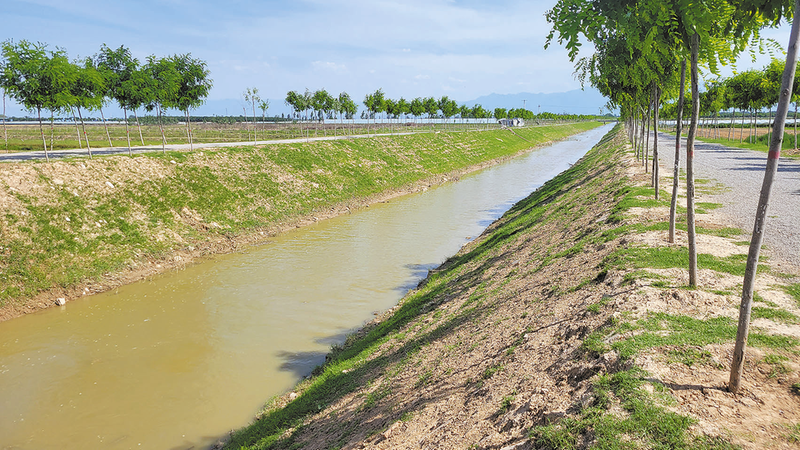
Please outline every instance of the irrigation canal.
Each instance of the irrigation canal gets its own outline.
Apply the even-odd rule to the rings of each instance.
[[[224,255],[109,292],[76,300],[64,306],[0,323],[0,449],[170,449],[207,448],[226,433],[249,422],[266,399],[289,389],[321,362],[332,344],[341,343],[348,332],[371,318],[374,312],[389,309],[427,274],[517,202],[586,153],[614,125],[607,125],[422,193],[410,195],[280,235],[269,242],[240,253]]]

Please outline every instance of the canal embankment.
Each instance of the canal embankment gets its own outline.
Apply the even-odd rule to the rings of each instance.
[[[441,183],[531,149],[600,125],[594,122],[519,129],[456,133],[432,133],[334,141],[266,145],[253,147],[214,149],[93,158],[76,158],[51,162],[19,162],[0,165],[0,273],[0,320],[4,320],[181,267],[207,255],[230,252],[260,242],[277,233]]]
[[[500,448],[504,449],[629,448],[633,441],[640,448],[793,448],[800,439],[800,376],[796,356],[800,348],[800,283],[762,263],[756,289],[758,293],[747,355],[744,392],[733,396],[727,389],[747,242],[741,242],[742,231],[721,225],[714,213],[718,205],[706,202],[721,186],[710,180],[697,189],[700,275],[698,288],[688,288],[686,234],[679,230],[676,244],[666,243],[668,200],[654,200],[650,180],[618,127],[576,164],[521,201],[480,236],[432,272],[396,306],[332,349],[325,362],[290,392],[270,400],[249,426],[231,434],[224,448],[249,449],[288,448]]]

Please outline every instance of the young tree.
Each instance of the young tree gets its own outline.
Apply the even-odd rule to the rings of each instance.
[[[262,112],[262,122],[265,122],[266,111],[269,109],[270,104],[268,99],[263,99],[257,105]]]
[[[149,75],[148,70],[142,67],[137,67],[124,87],[128,102],[128,108],[133,111],[141,144],[145,144],[143,137],[141,126],[138,116],[138,110],[154,102],[155,81]]]
[[[346,92],[339,93],[338,102],[340,108],[340,112],[345,114],[345,117],[350,120],[354,120],[355,114],[357,113],[358,107],[356,104]]]
[[[374,93],[366,95],[363,103],[366,107],[373,120],[373,124],[375,124],[377,115],[381,112],[385,111],[386,105],[386,100],[382,89],[379,89]],[[368,129],[368,135],[369,133],[369,127]]]
[[[746,266],[736,341],[734,349],[729,385],[729,390],[734,394],[738,392],[743,371],[744,354],[749,331],[753,294],[753,288],[763,236],[767,211],[772,185],[777,169],[783,139],[785,120],[792,97],[792,92],[797,64],[798,48],[800,44],[800,0],[794,0],[794,13],[785,66],[782,78],[775,127],[770,144],[765,173],[756,213],[756,217]]]
[[[100,108],[102,104],[106,90],[106,87],[102,75],[97,71],[89,58],[82,61],[77,61],[72,67],[73,76],[69,91],[70,95],[68,103],[77,110],[81,126],[89,157],[92,157],[91,149],[86,131],[84,120],[80,109],[95,110]]]
[[[192,58],[190,53],[175,55],[170,59],[177,75],[175,82],[176,85],[174,95],[170,97],[169,106],[180,110],[184,112],[186,118],[187,130],[187,134],[190,146],[190,150],[193,150],[193,139],[191,126],[190,109],[196,108],[202,105],[209,93],[213,83],[209,77],[210,73],[205,62],[199,59]]]
[[[5,146],[6,153],[10,152],[9,151],[8,144],[8,139],[6,123],[6,92],[3,88],[3,94],[2,98],[3,104],[3,109],[2,118],[3,130]]]
[[[437,115],[438,109],[438,103],[435,98],[431,97],[426,97],[423,101],[425,111],[428,115],[428,118],[432,125],[433,123],[432,119]]]
[[[455,101],[450,99],[446,96],[442,96],[438,103],[438,107],[442,112],[443,118],[443,122],[454,116],[458,113],[459,109],[458,105]]]
[[[300,111],[304,111],[305,107],[303,100],[303,96],[295,91],[288,91],[285,100],[285,104],[293,109],[293,114],[296,119],[299,115]]]
[[[408,113],[410,113],[410,103],[402,97],[397,101],[397,110],[398,114],[402,115],[403,120],[405,120]]]
[[[104,79],[109,96],[116,100],[118,104],[123,110],[126,129],[126,136],[130,157],[132,153],[127,112],[129,108],[135,105],[134,98],[138,87],[134,80],[135,74],[138,69],[138,62],[132,55],[129,49],[122,46],[114,50],[103,44],[99,53],[95,58],[98,68]]]
[[[261,102],[261,98],[258,94],[258,88],[255,87],[251,88],[247,88],[243,94],[245,101],[251,104],[252,108],[253,116],[254,143],[257,142],[256,119],[255,120],[256,115],[255,114],[256,104]]]
[[[398,116],[397,109],[397,102],[392,99],[385,99],[385,111],[387,115],[387,119],[389,120],[390,128],[390,133],[393,133],[393,129],[392,125],[393,125],[392,119]]]
[[[155,110],[157,114],[157,118],[162,139],[162,151],[165,151],[166,139],[163,127],[162,116],[164,109],[172,107],[177,103],[177,97],[181,82],[181,75],[176,68],[173,58],[158,58],[154,55],[149,55],[144,70],[151,81],[148,102],[145,106],[146,111],[151,111]]]
[[[411,101],[410,106],[410,113],[414,116],[415,120],[417,119],[425,113],[425,105],[423,99],[418,97]]]
[[[17,43],[7,39],[0,46],[3,62],[0,72],[0,83],[9,96],[14,99],[28,109],[37,111],[38,122],[46,158],[49,162],[49,155],[41,118],[41,110],[54,102],[53,98],[56,93],[65,91],[70,80],[60,76],[58,68],[63,66],[63,62],[66,58],[62,51],[49,52],[45,44],[39,43],[34,44],[24,40]],[[54,65],[54,60],[60,61]]]
[[[677,103],[676,126],[676,135],[675,150],[673,170],[673,181],[669,221],[669,228],[668,243],[675,243],[676,218],[679,180],[680,145],[682,128],[684,105],[686,73],[686,60],[684,59],[681,64],[681,72],[679,98]]]
[[[372,99],[371,106],[367,108],[372,113],[374,122],[377,115],[382,112],[386,111],[386,99],[382,89],[378,89],[372,95]]]

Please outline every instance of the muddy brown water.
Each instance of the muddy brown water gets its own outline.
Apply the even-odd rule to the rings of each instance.
[[[267,398],[285,392],[323,360],[331,345],[342,342],[347,333],[371,318],[374,313],[394,306],[406,291],[519,200],[577,160],[610,129],[610,124],[420,194],[409,195],[284,234],[245,252],[221,256],[112,291],[76,300],[64,306],[0,323],[0,449],[176,449],[207,448],[231,430],[247,424]]]

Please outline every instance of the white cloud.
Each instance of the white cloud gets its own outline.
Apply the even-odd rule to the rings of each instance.
[[[312,61],[312,66],[315,70],[319,70],[330,71],[338,73],[347,73],[347,67],[343,64],[338,64],[333,62],[323,61]]]

